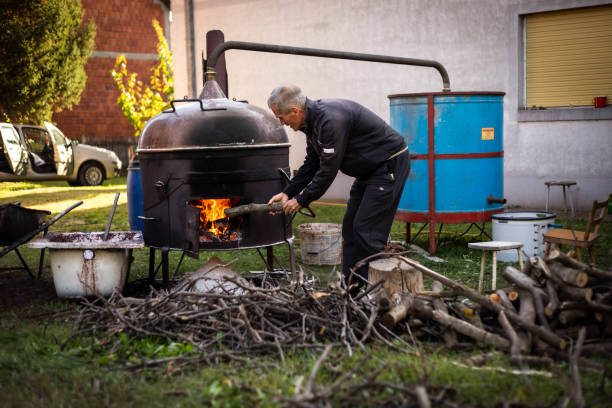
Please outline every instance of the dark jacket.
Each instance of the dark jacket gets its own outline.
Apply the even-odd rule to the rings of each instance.
[[[290,198],[295,197],[302,207],[306,207],[313,201],[321,197],[333,182],[339,170],[348,175],[360,179],[365,179],[388,158],[406,147],[403,137],[383,120],[368,109],[353,101],[338,99],[326,99],[314,101],[306,99],[305,127],[301,129],[307,136],[306,157],[303,164],[284,191]]]

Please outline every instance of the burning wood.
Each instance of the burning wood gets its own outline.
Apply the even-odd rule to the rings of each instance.
[[[191,206],[201,209],[200,214],[200,226],[199,231],[201,239],[205,242],[225,242],[234,240],[240,238],[239,228],[240,222],[232,222],[225,214],[225,210],[229,209],[239,201],[239,199],[210,199],[192,200],[189,202]]]

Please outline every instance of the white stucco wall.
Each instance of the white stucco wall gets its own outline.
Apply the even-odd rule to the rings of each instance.
[[[518,122],[520,59],[519,14],[548,7],[555,9],[578,3],[585,5],[607,3],[603,1],[574,0],[352,0],[288,2],[277,0],[194,0],[197,88],[201,90],[202,72],[200,59],[207,31],[217,29],[224,31],[226,41],[232,40],[278,44],[438,60],[448,70],[452,91],[503,91],[507,94],[504,100],[504,171],[505,195],[510,204],[544,208],[544,180],[566,178],[578,181],[577,200],[583,208],[612,190],[612,120],[586,121]],[[436,69],[230,50],[225,53],[228,71],[230,96],[264,107],[270,90],[280,82],[298,83],[310,98],[341,97],[359,101],[389,122],[388,94],[440,91],[443,83]],[[185,8],[186,0],[173,1],[172,47],[175,59],[176,97],[188,96]],[[305,148],[304,135],[286,129],[292,144],[290,159],[292,170],[300,166]],[[325,197],[331,201],[343,201],[348,193],[348,178],[340,177]]]

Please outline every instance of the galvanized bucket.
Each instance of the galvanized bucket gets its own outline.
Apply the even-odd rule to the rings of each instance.
[[[340,224],[328,223],[308,223],[297,226],[300,239],[300,245],[302,262],[306,264],[317,265],[334,265],[342,263],[342,242],[341,235],[342,227]]]

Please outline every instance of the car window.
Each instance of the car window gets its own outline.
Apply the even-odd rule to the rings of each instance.
[[[21,127],[27,147],[31,152],[37,155],[46,162],[52,163],[54,162],[53,145],[49,135],[46,130],[35,128]]]
[[[67,142],[65,138],[62,133],[54,129],[52,129],[52,133],[54,138],[56,142],[56,144],[61,145],[63,146],[67,144]]]

